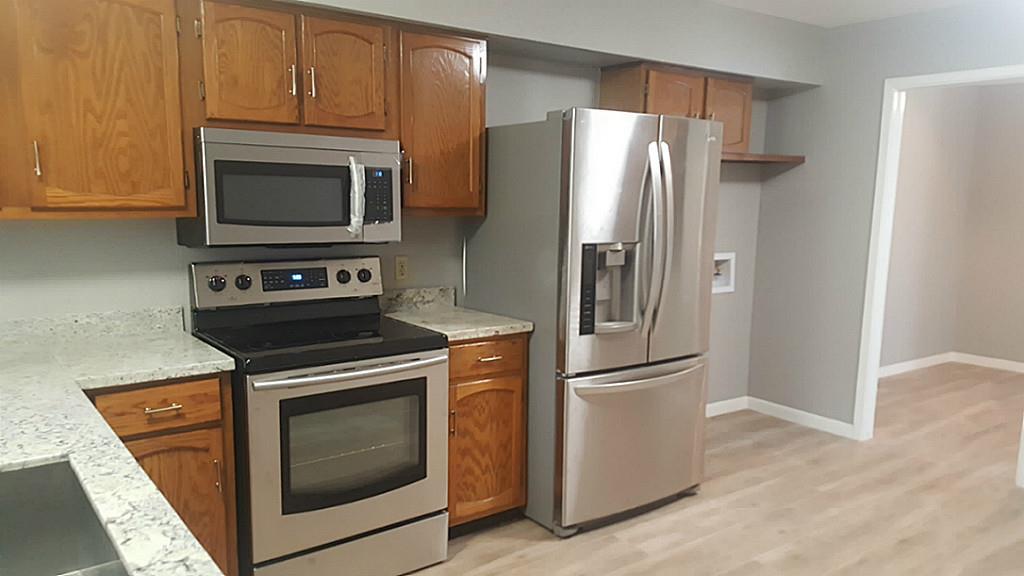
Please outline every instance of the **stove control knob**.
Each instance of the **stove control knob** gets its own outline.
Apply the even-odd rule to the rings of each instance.
[[[249,275],[241,274],[235,277],[234,283],[237,288],[241,290],[245,290],[249,289],[252,285],[252,279]]]
[[[351,280],[351,273],[347,270],[342,269],[337,273],[336,277],[338,282],[342,284],[348,284]]]
[[[227,284],[226,279],[222,276],[216,275],[208,277],[207,282],[209,289],[215,292],[220,292],[224,290]]]
[[[369,282],[372,278],[372,272],[366,268],[358,270],[357,276],[360,282],[365,283]]]

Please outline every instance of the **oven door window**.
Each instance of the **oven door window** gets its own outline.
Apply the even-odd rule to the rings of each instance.
[[[217,160],[214,165],[216,187],[217,219],[218,223],[258,226],[348,226],[350,217],[350,194],[351,176],[348,166],[334,166]]]
[[[302,397],[280,401],[282,497],[282,514],[293,514],[335,506],[385,493],[426,478],[426,377],[372,386]]]

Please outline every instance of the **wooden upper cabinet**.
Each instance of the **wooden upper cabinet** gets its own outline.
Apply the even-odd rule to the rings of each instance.
[[[21,144],[29,160],[32,208],[106,211],[186,208],[184,184],[176,25],[174,0],[15,0],[19,49],[18,71],[24,111],[24,140]]]
[[[428,34],[402,32],[401,93],[401,138],[406,154],[404,206],[408,207],[476,214],[484,214],[483,175],[484,99],[483,77],[486,58],[486,43],[482,41]]]
[[[228,572],[229,562],[229,549],[226,513],[225,489],[226,473],[224,461],[222,430],[218,427],[171,434],[126,442],[125,445],[199,541],[223,571]]]
[[[389,35],[386,27],[302,15],[303,64],[305,69],[304,122],[310,125],[373,130],[382,130],[386,128],[385,91],[385,60],[386,40]]]
[[[207,117],[211,119],[254,121],[289,124],[299,124],[299,93],[301,81],[298,71],[295,14],[215,2],[203,2],[203,33],[204,79]]]
[[[723,139],[723,152],[748,152],[750,144],[750,140],[753,85],[746,82],[740,82],[716,78],[708,78],[707,83],[706,110],[706,118],[722,122],[724,126]]]
[[[450,522],[453,526],[525,504],[524,461],[524,427],[523,379],[519,374],[450,386],[450,408],[454,411],[449,444],[450,460],[449,504]]]
[[[722,122],[724,134],[723,152],[745,153],[749,151],[753,87],[751,82],[710,77],[661,64],[639,63],[626,66],[612,67],[602,70],[600,94],[600,107],[609,109],[709,119]]]
[[[656,69],[650,69],[648,75],[646,111],[667,115],[699,118],[704,111],[705,97],[705,77],[660,70]]]

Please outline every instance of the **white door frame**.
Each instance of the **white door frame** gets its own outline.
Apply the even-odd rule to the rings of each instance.
[[[885,81],[874,200],[859,356],[854,418],[854,432],[857,439],[868,440],[873,438],[886,296],[891,249],[903,125],[907,90],[923,88],[963,86],[1017,81],[1024,81],[1024,64],[928,75],[891,78]]]

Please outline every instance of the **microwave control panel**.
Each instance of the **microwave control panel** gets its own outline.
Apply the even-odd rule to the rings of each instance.
[[[365,181],[366,185],[365,196],[365,208],[364,223],[381,223],[393,221],[392,190],[392,168],[387,168],[367,166],[365,170]]]

